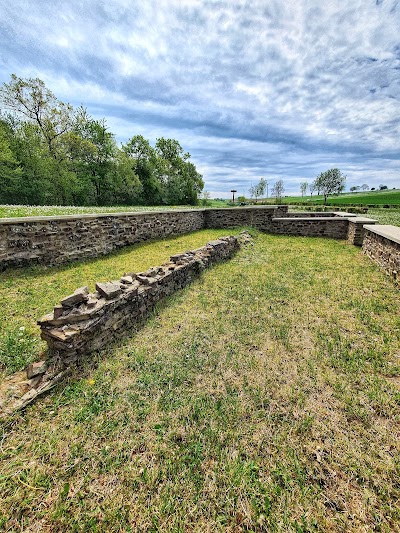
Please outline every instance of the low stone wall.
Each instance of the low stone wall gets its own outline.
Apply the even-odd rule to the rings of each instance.
[[[0,271],[10,266],[23,266],[36,263],[53,265],[75,260],[95,257],[109,253],[116,249],[150,239],[157,239],[198,230],[204,227],[204,210],[196,210],[176,211],[170,211],[92,215],[0,219]]]
[[[250,226],[265,231],[269,231],[272,223],[272,219],[285,216],[288,210],[288,205],[281,205],[277,206],[266,206],[235,208],[213,209],[208,209],[205,213],[205,227],[210,228],[227,228],[245,226]]]
[[[151,212],[106,214],[100,215],[81,215],[0,219],[0,270],[13,266],[23,266],[36,263],[53,265],[86,258],[92,258],[109,253],[116,249],[150,239],[159,239],[174,235],[178,235],[205,228],[230,228],[244,226],[251,226],[268,231],[272,217],[284,215],[287,211],[287,206],[261,206],[259,207],[243,207],[215,209],[174,210]]]
[[[360,217],[354,217],[349,219],[348,223],[347,242],[360,247],[363,243],[365,232],[364,226],[367,224],[372,225],[376,224],[376,220]]]
[[[299,211],[295,212],[289,211],[286,216],[286,217],[293,218],[312,218],[316,217],[323,218],[334,217],[338,216],[336,213],[332,212],[319,212]]]
[[[354,244],[362,245],[364,223],[373,224],[375,221],[346,213],[329,212],[325,213],[287,213],[288,205],[258,206],[214,209],[174,210],[152,212],[46,217],[0,219],[0,270],[13,266],[23,266],[36,263],[53,265],[81,259],[97,257],[111,252],[116,249],[150,239],[158,239],[206,228],[229,228],[248,226],[276,234],[312,236],[345,239]]]
[[[63,299],[50,314],[42,318],[38,323],[41,327],[41,337],[48,342],[50,359],[57,362],[58,368],[64,368],[78,361],[83,355],[100,349],[132,329],[145,318],[158,301],[184,287],[206,267],[230,257],[239,247],[237,237],[229,236],[212,241],[202,248],[189,252],[172,256],[169,262],[141,273],[131,273],[122,277],[119,281],[96,284],[97,292],[89,294],[87,287],[80,288],[73,294]]]
[[[365,254],[379,265],[387,274],[391,276],[395,283],[400,284],[400,227],[389,225],[364,225],[365,234],[362,246],[362,250]]]
[[[211,242],[199,249],[171,256],[170,261],[158,267],[153,267],[144,272],[125,274],[120,280],[96,284],[96,292],[90,293],[88,287],[81,287],[72,294],[62,299],[59,305],[54,306],[54,311],[37,322],[41,328],[41,335],[48,345],[47,359],[29,365],[25,371],[17,372],[0,384],[0,418],[26,406],[53,387],[72,371],[73,366],[94,351],[100,350],[119,338],[136,330],[160,300],[186,286],[206,268],[232,256],[239,247],[239,242],[245,245],[253,241],[247,232],[242,232],[239,237],[227,236]]]
[[[316,217],[307,217],[303,216],[302,218],[296,217],[273,218],[270,230],[274,234],[302,236],[325,237],[340,239],[346,239],[349,221],[345,218],[337,217],[326,217],[322,216]]]

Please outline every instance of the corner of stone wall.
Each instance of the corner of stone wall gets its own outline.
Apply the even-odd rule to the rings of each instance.
[[[365,234],[364,225],[369,224],[374,225],[377,221],[372,219],[361,217],[352,217],[348,219],[347,242],[354,245],[358,246],[362,246]]]

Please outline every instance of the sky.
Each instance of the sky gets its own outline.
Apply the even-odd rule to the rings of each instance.
[[[40,77],[58,98],[75,106],[83,105],[96,118],[104,118],[119,142],[125,142],[134,135],[141,134],[153,144],[158,137],[174,138],[189,152],[212,197],[230,197],[232,188],[245,195],[263,177],[268,180],[269,192],[276,180],[283,179],[285,194],[300,194],[300,183],[313,180],[318,174],[330,168],[339,168],[347,177],[346,188],[364,184],[377,188],[381,184],[400,189],[400,0],[335,0],[322,2],[318,0],[236,0],[61,0],[0,0],[0,84],[9,81],[12,73],[23,78]]]

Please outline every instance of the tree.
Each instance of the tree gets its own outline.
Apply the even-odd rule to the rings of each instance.
[[[339,169],[334,168],[322,173],[316,178],[315,183],[317,188],[324,196],[324,203],[326,203],[328,196],[334,194],[338,194],[344,190],[346,176],[343,175]]]
[[[12,130],[6,122],[0,119],[0,203],[11,203],[15,200],[16,193],[20,188],[22,184],[21,182],[22,170],[13,148],[13,139]]]
[[[300,185],[300,190],[302,197],[303,197],[306,192],[308,187],[308,183],[306,182],[301,182]]]
[[[204,186],[201,174],[198,173],[194,164],[189,161],[191,155],[187,152],[184,152],[179,142],[173,139],[168,139],[160,138],[156,140],[155,150],[157,157],[157,166],[163,190],[163,202],[167,204],[175,204],[173,205],[187,204],[196,205],[198,201],[198,197]]]
[[[162,199],[162,188],[157,169],[157,156],[155,151],[147,140],[141,135],[136,135],[129,140],[126,145],[122,145],[122,150],[127,154],[131,161],[135,172],[139,179],[142,187],[142,191],[140,196],[142,204],[149,205],[160,204]]]
[[[116,203],[143,204],[196,204],[204,185],[203,179],[190,159],[190,153],[184,152],[179,142],[173,139],[158,138],[154,149],[141,135],[134,136],[126,145],[119,148],[104,119],[97,120],[91,117],[83,106],[76,109],[62,102],[37,78],[22,79],[12,74],[10,83],[4,83],[0,90],[0,102],[10,113],[3,119],[0,113],[0,195],[3,201],[39,204],[111,205]]]
[[[281,203],[281,201],[284,191],[284,187],[283,180],[281,179],[276,182],[275,183],[273,187],[271,192],[271,196],[275,197],[277,201],[277,203]]]
[[[265,193],[267,185],[267,181],[265,178],[261,178],[257,185],[252,185],[249,190],[250,195],[253,199],[254,196],[256,201],[257,201],[258,197],[262,197]]]
[[[211,205],[210,202],[211,195],[209,191],[204,191],[201,196],[201,203],[203,206],[207,206]]]
[[[361,189],[364,191],[366,191],[370,189],[369,185],[367,184],[363,184],[362,186],[361,184]]]
[[[360,186],[352,186],[350,189],[351,192],[355,192],[360,190]]]
[[[51,91],[47,89],[43,81],[38,78],[34,79],[30,78],[26,80],[19,78],[14,74],[12,74],[10,84],[4,83],[0,91],[0,99],[8,110],[12,111],[18,118],[36,124],[44,139],[52,156],[57,159],[57,146],[59,138],[68,131],[70,130],[74,119],[72,106],[59,101]]]
[[[312,198],[313,193],[316,188],[315,180],[310,183],[309,188],[311,196]]]
[[[379,190],[384,190],[388,189],[388,186],[386,185],[380,184],[379,186]]]

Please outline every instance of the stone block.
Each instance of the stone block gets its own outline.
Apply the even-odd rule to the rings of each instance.
[[[106,282],[104,283],[96,283],[96,288],[97,290],[100,294],[102,296],[108,300],[115,298],[119,295],[120,295],[122,291],[120,285],[114,283]]]
[[[39,361],[41,362],[36,362],[29,365],[26,370],[28,380],[29,379],[31,379],[38,375],[44,374],[46,372],[47,368],[47,362],[45,361]]]
[[[85,286],[75,290],[73,294],[66,297],[61,300],[61,303],[62,307],[66,308],[73,307],[76,305],[87,301],[88,299],[89,290],[87,286]]]

